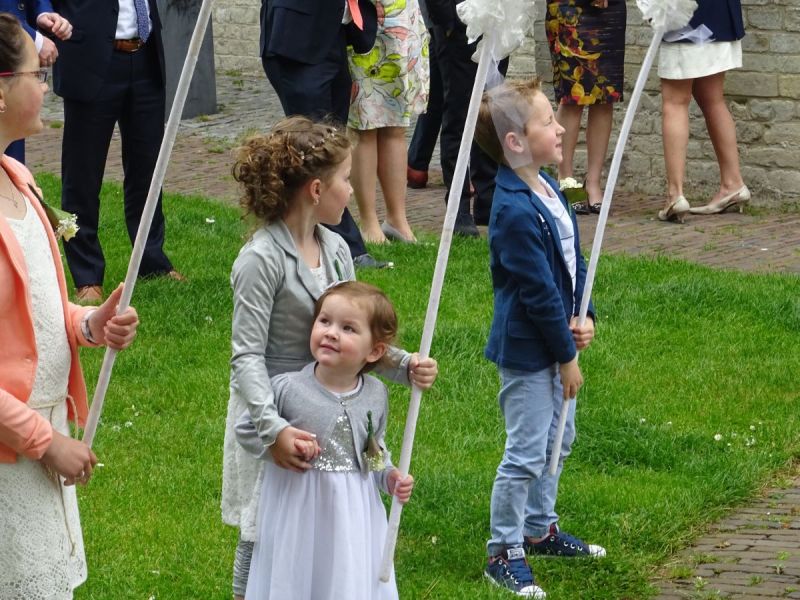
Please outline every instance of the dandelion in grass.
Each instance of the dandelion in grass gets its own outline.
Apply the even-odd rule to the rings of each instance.
[[[722,440],[723,438],[722,434],[718,433],[713,436],[713,439],[718,442]]]

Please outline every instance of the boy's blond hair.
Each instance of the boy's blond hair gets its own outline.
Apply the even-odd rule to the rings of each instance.
[[[499,164],[509,165],[505,155],[503,141],[506,135],[510,132],[525,134],[525,125],[533,114],[533,100],[536,94],[541,92],[541,81],[538,77],[533,79],[508,81],[483,93],[475,130],[475,141],[487,155]]]

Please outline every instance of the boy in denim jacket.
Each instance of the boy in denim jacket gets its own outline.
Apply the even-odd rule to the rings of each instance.
[[[578,351],[587,347],[594,336],[593,308],[583,326],[578,326],[578,314],[587,270],[580,251],[576,218],[554,180],[540,170],[542,166],[562,161],[561,138],[564,132],[537,81],[507,82],[484,95],[476,129],[476,142],[500,164],[489,225],[490,262],[494,294],[494,315],[485,355],[498,366],[502,386],[498,397],[507,435],[504,454],[493,484],[486,578],[520,596],[544,598],[525,557],[526,553],[565,556],[603,556],[606,551],[559,530],[555,507],[558,479],[575,436],[574,418],[575,402],[567,403],[569,412],[556,476],[549,475],[548,469],[555,432],[564,400],[575,397],[584,380],[577,362]]]

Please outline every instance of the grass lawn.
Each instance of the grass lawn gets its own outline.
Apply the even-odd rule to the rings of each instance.
[[[600,561],[532,560],[536,576],[550,600],[647,598],[655,593],[649,582],[672,553],[690,542],[710,522],[755,493],[800,454],[797,374],[800,370],[800,281],[796,276],[752,275],[716,271],[681,262],[604,256],[594,291],[600,319],[595,344],[580,357],[586,382],[578,401],[578,438],[563,475],[558,506],[563,528],[607,547],[609,557]],[[220,521],[221,453],[227,398],[231,297],[228,272],[246,233],[235,209],[197,197],[166,196],[167,249],[176,266],[190,278],[186,284],[165,280],[139,282],[133,300],[143,321],[136,344],[118,358],[94,448],[104,465],[80,496],[90,575],[76,599],[228,599],[236,533]],[[491,289],[485,240],[457,240],[452,250],[432,353],[440,362],[440,380],[423,401],[412,466],[418,485],[402,520],[396,565],[402,598],[510,598],[482,580],[490,490],[505,439],[496,402],[498,383],[495,367],[481,356],[491,318]],[[438,241],[425,235],[421,245],[373,249],[396,262],[395,270],[359,274],[387,291],[400,313],[402,346],[418,347]],[[130,250],[124,228],[119,186],[104,186],[102,238],[107,258],[106,288],[123,279]],[[389,444],[398,454],[409,392],[393,385]],[[94,387],[103,352],[84,349],[82,359],[90,388]],[[47,198],[58,198],[58,179],[39,176]]]

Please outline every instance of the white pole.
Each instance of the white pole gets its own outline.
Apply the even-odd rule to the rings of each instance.
[[[494,38],[484,36],[475,79],[458,155],[454,174],[448,196],[448,201],[421,341],[419,353],[421,357],[428,357],[435,328],[439,304],[463,183],[465,179],[476,122],[489,67]],[[398,469],[405,476],[409,471],[414,438],[422,393],[415,385],[412,389]],[[394,497],[392,503],[380,575],[381,582],[388,582],[391,574],[402,509],[402,504]]]
[[[145,246],[173,147],[188,91],[211,13],[213,0],[203,0],[176,91],[151,182],[146,202],[144,207],[128,267],[123,289],[116,314],[122,313],[129,307]],[[102,410],[117,352],[107,347],[84,431],[83,441],[91,447]]]
[[[658,48],[664,35],[664,27],[654,29],[654,34],[640,70],[619,134],[608,176],[603,199],[594,237],[579,314],[579,324],[583,326],[586,318],[605,228],[620,167],[622,157],[639,102]],[[562,406],[559,422],[552,450],[549,472],[552,476],[556,474],[560,457],[560,452],[569,406],[569,400],[565,400]]]

